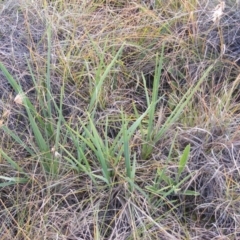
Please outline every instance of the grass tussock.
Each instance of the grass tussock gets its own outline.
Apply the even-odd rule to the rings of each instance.
[[[240,109],[239,82],[239,60],[240,42],[238,1],[165,1],[114,1],[42,0],[36,1],[6,0],[0,2],[0,136],[0,239],[90,239],[240,239],[240,199],[239,195],[240,169],[239,119]]]

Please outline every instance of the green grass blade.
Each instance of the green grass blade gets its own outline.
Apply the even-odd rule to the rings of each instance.
[[[8,177],[0,176],[0,179],[6,180],[7,182],[0,183],[0,187],[4,187],[17,184],[24,183],[26,183],[30,180],[26,178],[10,177]]]
[[[138,117],[137,118],[133,124],[127,129],[127,133],[129,137],[130,138],[136,130],[141,124],[141,123],[144,118],[148,113],[150,110],[152,106],[152,102],[150,105],[142,115]],[[123,142],[124,133],[123,135],[123,129],[122,127],[118,135],[117,141],[115,143],[114,147],[114,151],[116,152],[118,151],[120,155],[123,151],[123,146],[124,148]]]
[[[58,119],[56,131],[55,146],[57,150],[60,138],[61,126],[63,118],[64,120],[62,113],[62,106],[63,100],[64,90],[64,86],[61,87],[60,100],[60,105],[59,110],[56,105],[55,108],[57,108],[58,112]]]
[[[187,145],[184,150],[179,162],[178,170],[177,181],[178,183],[181,174],[183,171],[186,165],[189,158],[190,150],[190,145]]]
[[[96,148],[95,153],[99,161],[102,168],[102,171],[107,183],[110,184],[110,176],[109,172],[108,165],[105,152],[104,151],[105,148],[101,138],[98,133],[96,128],[91,119],[89,115],[89,117],[90,127],[92,131],[93,135],[92,133],[91,135],[89,131],[87,131],[88,136],[92,141]]]
[[[8,181],[11,181],[17,183],[24,183],[28,181],[28,179],[24,178],[14,177],[10,177],[0,176],[0,180],[1,179]]]
[[[94,90],[94,92],[91,98],[91,99],[89,106],[89,110],[87,111],[91,112],[94,108],[94,104],[95,105],[99,96],[99,93],[104,81],[106,78],[111,69],[116,62],[123,49],[124,45],[124,43],[121,48],[120,48],[115,56],[109,65],[108,65],[96,86]]]
[[[153,86],[153,90],[151,102],[152,102],[152,106],[149,112],[149,117],[148,130],[147,141],[149,141],[153,132],[154,122],[154,118],[156,107],[158,95],[159,86],[161,75],[163,63],[164,57],[163,58],[164,50],[164,46],[163,44],[161,55],[159,60],[157,55],[156,62],[156,66],[154,80]],[[157,62],[159,61],[159,63]]]
[[[131,178],[131,164],[130,157],[129,140],[129,136],[127,132],[127,128],[126,123],[123,123],[123,139],[124,151],[125,165],[126,169],[126,173],[127,177]]]
[[[142,77],[143,81],[145,94],[147,103],[148,108],[150,104],[150,98],[148,92],[148,90],[145,77],[143,73],[142,72]]]
[[[47,61],[47,66],[46,79],[47,93],[46,91],[47,99],[47,104],[48,116],[50,120],[50,123],[51,132],[53,132],[53,125],[51,123],[53,122],[52,119],[52,115],[51,98],[51,83],[50,85],[51,79],[51,26],[49,25],[47,29],[47,40],[48,44]]]
[[[24,173],[23,169],[13,160],[0,148],[0,153],[3,157],[4,158],[5,158],[8,163],[16,170],[21,173]]]
[[[0,127],[5,131],[3,132],[5,132],[10,136],[25,149],[31,154],[31,156],[35,155],[35,154],[17,135],[7,127],[5,126]]]
[[[108,168],[108,165],[105,152],[104,151],[105,148],[102,140],[98,133],[96,128],[92,121],[90,115],[89,118],[89,129],[85,126],[84,127],[84,123],[82,123],[82,127],[84,131],[84,134],[80,134],[76,131],[72,129],[67,125],[66,126],[66,127],[82,140],[95,154],[99,162],[102,169],[102,172],[105,180],[104,181],[108,184],[110,184],[110,176]],[[89,130],[90,128],[91,129],[91,133]],[[85,135],[86,137],[83,136]]]
[[[36,141],[39,148],[42,153],[44,152],[48,152],[49,150],[49,148],[42,135],[37,124],[36,124],[35,120],[30,111],[28,107],[26,102],[25,101],[25,105],[27,112],[28,116],[31,126],[32,130],[33,130]]]
[[[174,110],[171,114],[158,132],[155,138],[155,143],[160,140],[160,139],[162,136],[177,119],[181,114],[183,110],[190,100],[194,94],[199,88],[202,83],[208,75],[209,73],[212,69],[214,65],[210,65],[199,80],[195,87],[189,89],[184,95]]]
[[[149,117],[147,131],[146,143],[143,146],[142,151],[143,159],[146,159],[152,152],[153,146],[151,145],[152,141],[153,134],[154,124],[154,119],[157,101],[158,96],[158,92],[161,75],[164,57],[163,58],[164,50],[164,46],[163,44],[161,55],[159,61],[157,55],[156,61],[156,65],[154,78],[153,89],[152,98],[151,100],[152,106],[149,112]]]
[[[0,68],[4,74],[8,81],[16,92],[18,93],[22,92],[22,88],[20,86],[15,80],[5,67],[0,61]]]

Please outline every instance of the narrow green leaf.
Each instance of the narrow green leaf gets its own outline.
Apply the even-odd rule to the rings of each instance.
[[[18,143],[28,151],[28,154],[29,152],[32,156],[36,154],[35,153],[18,137],[20,136],[18,136],[6,126],[3,126],[1,127],[4,131],[5,132],[10,136]]]
[[[150,98],[148,92],[148,90],[145,77],[143,73],[142,72],[142,77],[143,81],[145,94],[147,103],[148,108],[150,104]]]
[[[99,93],[104,81],[111,69],[115,63],[117,59],[121,53],[123,49],[124,45],[124,43],[121,48],[120,48],[115,56],[109,65],[108,65],[96,86],[89,105],[89,111],[88,109],[89,113],[90,111],[91,113],[94,108],[94,104],[95,105],[97,100],[99,96]]]
[[[0,176],[0,179],[3,179],[4,180],[13,182],[18,183],[24,183],[28,181],[28,179],[26,178],[12,177]]]
[[[24,173],[23,169],[20,167],[19,166],[14,160],[12,160],[0,147],[0,153],[3,157],[4,158],[5,158],[8,163],[15,169],[19,172],[22,173]]]
[[[0,183],[0,187],[4,187],[17,184],[23,183],[27,183],[29,180],[25,178],[19,178],[17,179],[18,178],[14,179],[11,181]]]
[[[104,175],[105,181],[106,182],[107,182],[109,186],[110,182],[110,175],[109,171],[108,166],[106,155],[104,151],[105,147],[101,138],[98,133],[96,128],[92,121],[90,114],[89,116],[89,129],[83,124],[82,123],[82,127],[84,130],[84,134],[79,134],[79,133],[72,129],[67,125],[66,126],[66,127],[81,139],[95,154],[101,166],[103,175]],[[91,129],[91,132],[88,130]],[[85,135],[86,135],[86,137],[82,136]]]
[[[90,127],[93,133],[93,135],[89,135],[90,138],[92,138],[92,141],[95,146],[96,146],[96,150],[95,153],[98,158],[99,161],[102,168],[102,171],[107,183],[110,184],[110,177],[109,172],[108,165],[106,157],[104,153],[104,145],[101,138],[98,133],[97,130],[90,117],[89,116]]]
[[[36,141],[39,148],[42,153],[47,153],[49,150],[48,146],[45,141],[39,129],[37,124],[36,124],[35,120],[32,115],[25,101],[25,104],[24,104],[26,108],[28,116],[31,126],[32,130],[33,130]]]
[[[50,85],[51,79],[51,41],[52,43],[51,36],[51,28],[50,23],[47,29],[47,39],[48,45],[47,62],[47,66],[46,79],[47,93],[46,91],[47,99],[47,104],[48,116],[50,120],[50,124],[51,132],[53,132],[52,110],[51,103],[51,83]]]
[[[162,180],[169,185],[173,185],[174,184],[174,180],[173,182],[172,178],[168,177],[165,173],[165,169],[159,170],[159,168],[157,174],[158,172],[158,181],[161,182]]]
[[[127,129],[125,128],[127,128],[126,123],[123,123],[123,129],[124,127],[123,135],[123,139],[124,151],[125,165],[126,169],[126,173],[127,177],[131,178],[131,165],[130,158],[129,141],[129,137],[127,133]]]
[[[195,191],[187,190],[183,192],[182,191],[181,195],[190,196],[198,196],[201,194]]]
[[[148,133],[147,140],[149,141],[153,130],[154,122],[154,116],[156,108],[157,101],[159,89],[159,85],[161,76],[162,69],[164,57],[163,58],[164,50],[164,46],[163,44],[161,55],[159,60],[157,55],[156,62],[156,66],[154,80],[153,85],[152,102],[152,106],[149,112],[149,116]],[[159,63],[157,62],[159,61]]]
[[[159,61],[158,59],[158,55],[156,58],[156,63],[154,79],[153,86],[152,97],[151,101],[152,105],[150,110],[149,112],[149,116],[147,132],[146,142],[143,146],[142,151],[142,155],[143,159],[147,159],[150,154],[152,153],[153,147],[151,144],[152,142],[152,137],[154,137],[153,128],[154,130],[154,120],[156,107],[159,89],[159,84],[161,76],[162,69],[164,57],[163,58],[164,52],[164,46],[163,44],[161,55]]]
[[[178,183],[181,174],[183,171],[189,158],[190,150],[190,145],[187,145],[184,150],[179,162],[178,170],[177,181]]]
[[[16,92],[18,93],[22,92],[22,89],[21,88],[12,76],[1,62],[0,63],[0,68],[4,74],[8,81]]]
[[[57,106],[54,107],[58,110],[59,110],[58,113],[58,119],[56,133],[55,144],[56,150],[58,147],[59,141],[60,139],[61,125],[63,118],[64,120],[62,113],[62,106],[63,100],[64,90],[64,86],[61,87],[60,102],[60,109],[57,108]],[[55,102],[54,103],[55,105]]]
[[[182,112],[184,108],[188,103],[194,94],[199,88],[200,86],[207,76],[212,69],[214,65],[210,65],[204,73],[197,83],[195,87],[189,89],[184,95],[180,101],[166,121],[158,132],[154,140],[155,143],[160,140],[161,137],[178,118]]]

